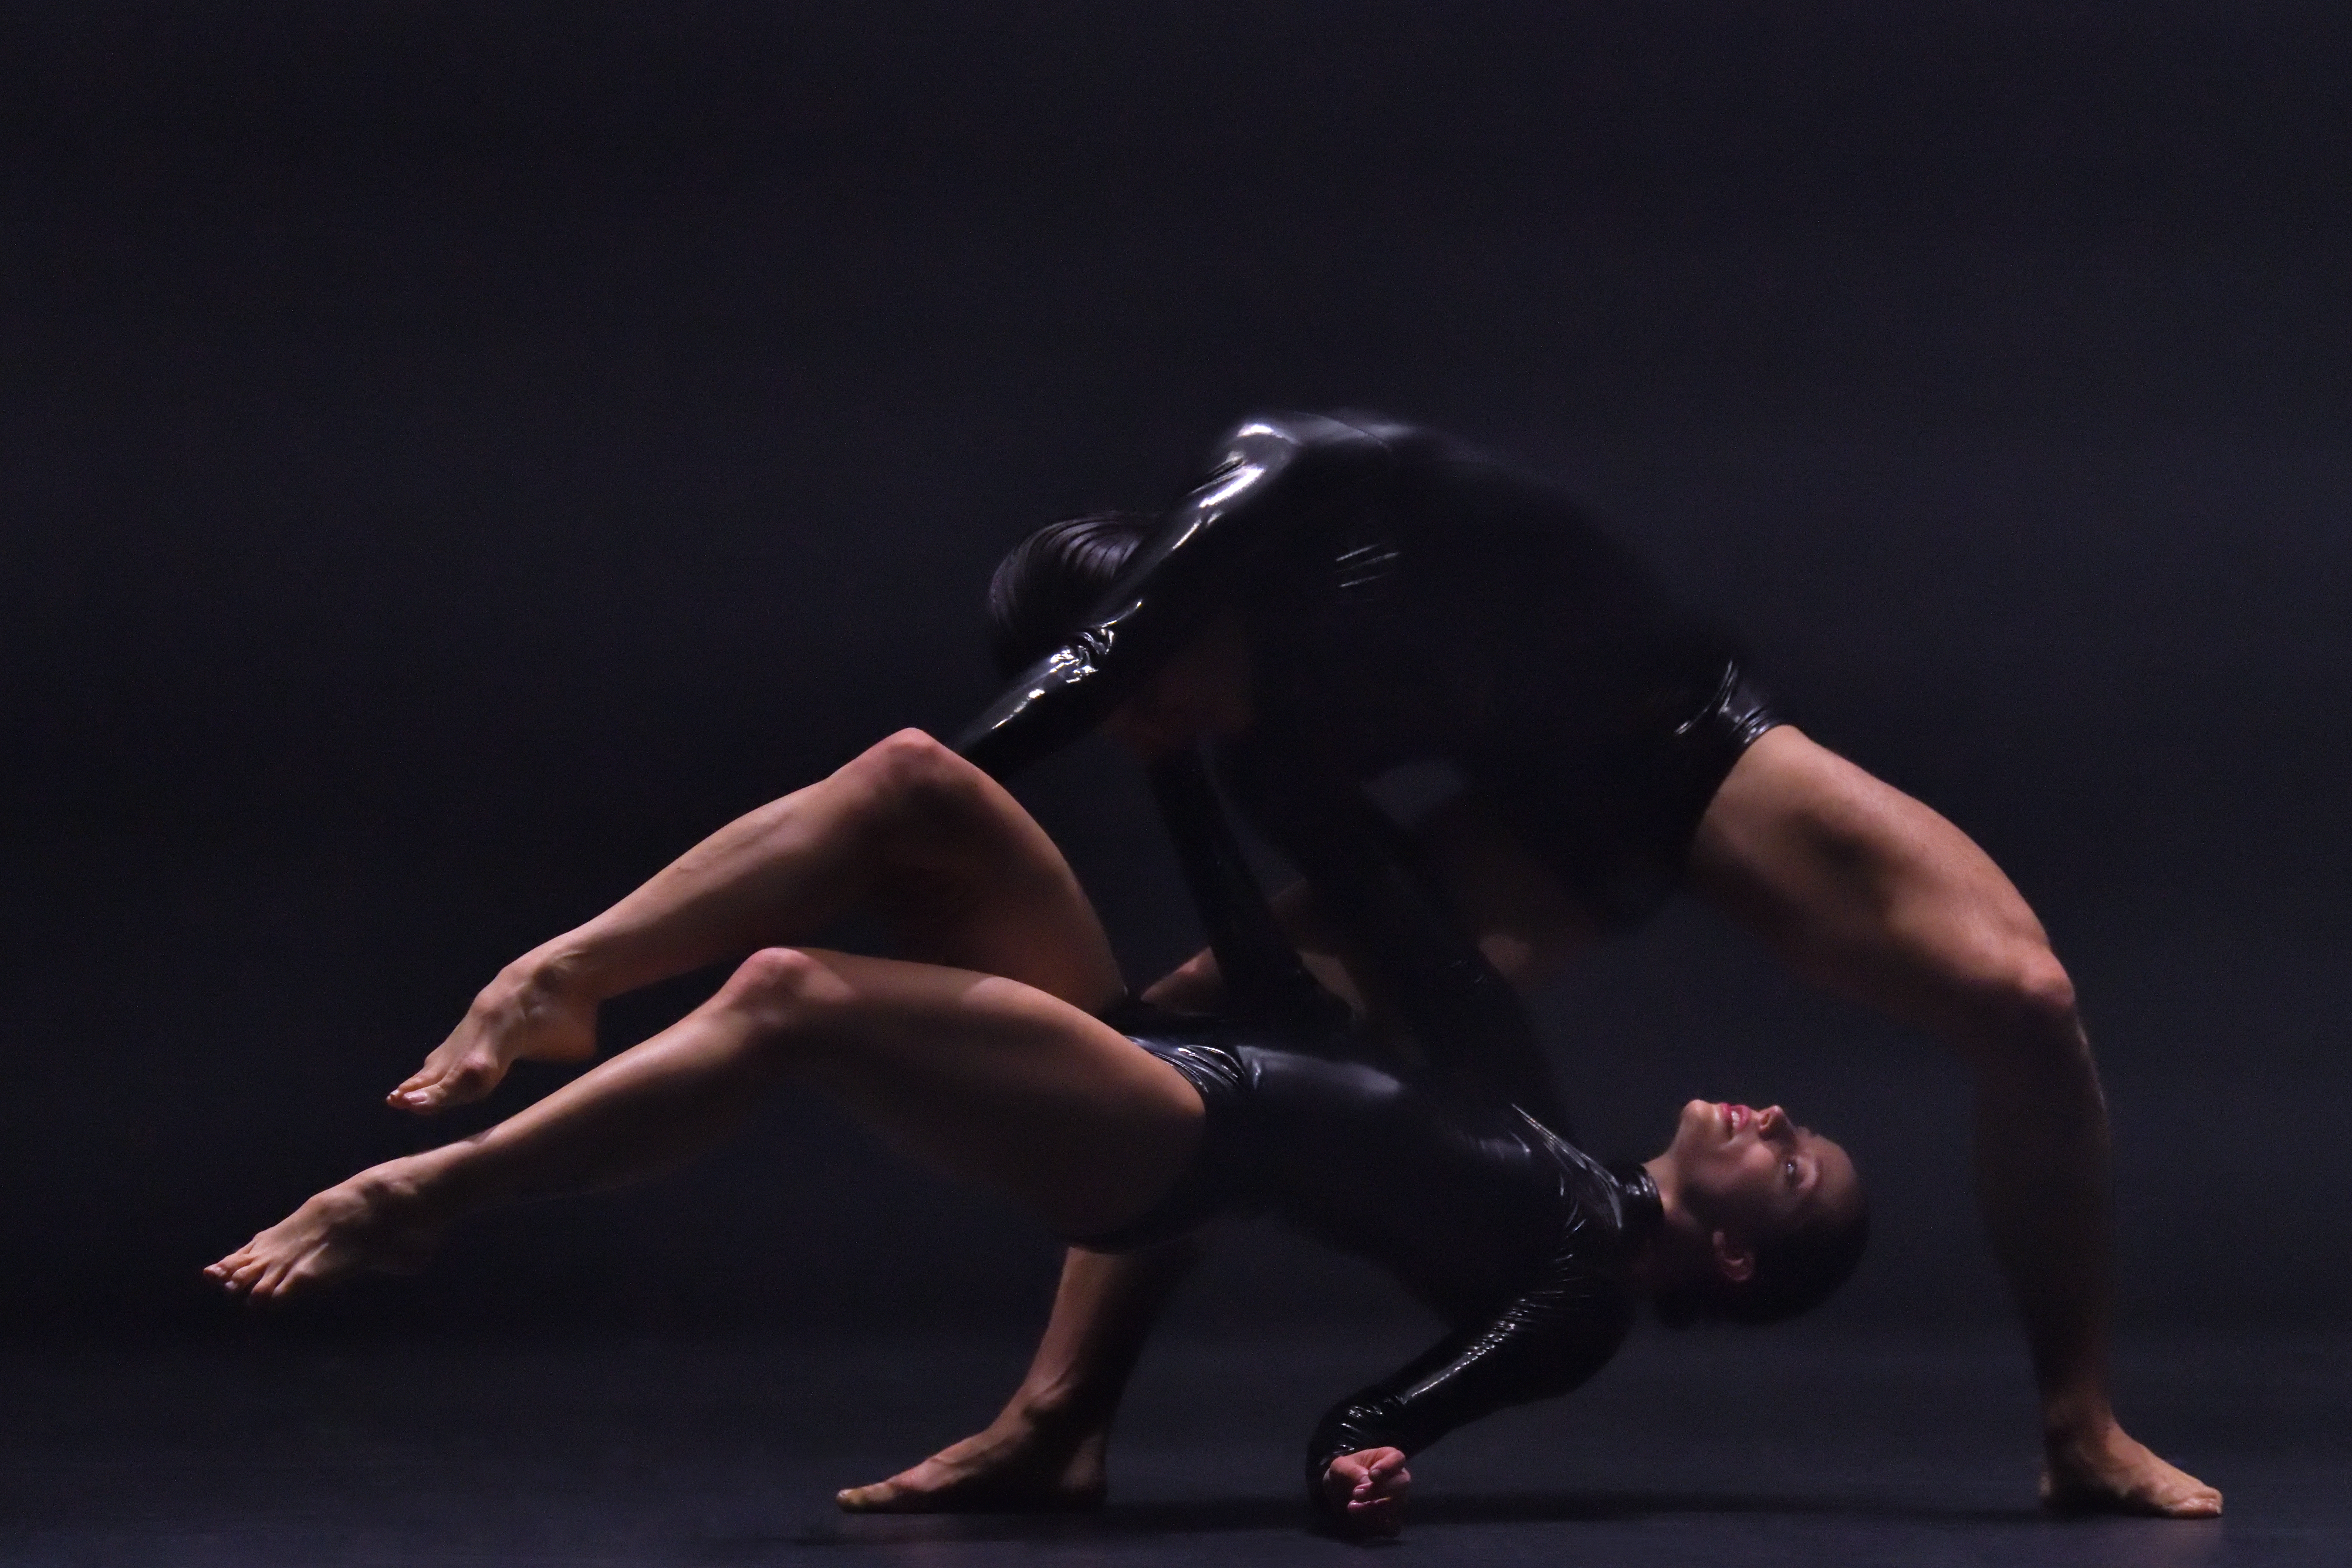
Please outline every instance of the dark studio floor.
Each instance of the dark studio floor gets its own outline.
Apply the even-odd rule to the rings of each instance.
[[[1145,1367],[1116,1458],[1113,1504],[1087,1518],[846,1519],[830,1507],[835,1486],[877,1478],[983,1416],[1022,1358],[1010,1340],[866,1340],[793,1346],[591,1340],[528,1347],[319,1343],[262,1327],[208,1346],[121,1352],[15,1350],[5,1357],[6,1459],[0,1492],[0,1561],[11,1564],[321,1564],[992,1563],[1027,1558],[1129,1563],[1294,1562],[1354,1550],[1308,1534],[1295,1492],[1295,1447],[1320,1405],[1408,1347],[1391,1330],[1339,1343],[1297,1336],[1163,1343]],[[2135,1428],[2229,1494],[2221,1523],[2047,1520],[2034,1511],[2018,1352],[2004,1337],[1962,1333],[1864,1337],[1801,1330],[1755,1338],[1644,1336],[1580,1396],[1489,1422],[1424,1457],[1405,1553],[1452,1563],[2031,1564],[2335,1564],[2352,1560],[2352,1350],[2342,1337],[2137,1339],[2125,1346],[2121,1375]]]

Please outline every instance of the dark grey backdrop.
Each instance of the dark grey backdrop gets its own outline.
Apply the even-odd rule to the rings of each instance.
[[[908,722],[950,730],[986,696],[975,605],[990,561],[1026,526],[1067,508],[1163,500],[1220,426],[1255,405],[1371,405],[1460,430],[1569,480],[1703,603],[1732,613],[1808,727],[1956,817],[2013,870],[2075,969],[2110,1079],[2130,1319],[2341,1321],[2347,1306],[2347,23],[2339,5],[290,5],[17,8],[0,27],[0,1049],[6,1321],[21,1330],[206,1328],[192,1270],[321,1184],[420,1137],[378,1104],[504,958],[604,904],[709,828]],[[723,1158],[649,1191],[509,1215],[458,1240],[432,1280],[359,1291],[320,1321],[488,1326],[1003,1321],[1034,1310],[1052,1250],[1018,1218],[892,1163],[822,1110],[788,1107]],[[1964,1081],[1936,1050],[1783,982],[1752,947],[1685,909],[1544,1000],[1548,1025],[1602,1142],[1642,1151],[1686,1093],[1783,1100],[1852,1142],[1878,1187],[1883,1244],[1840,1314],[1980,1317],[2000,1305],[1966,1200]],[[1095,889],[1139,975],[1185,952],[1192,933],[1132,779],[1110,755],[1082,750],[1024,786]],[[1387,1310],[1384,1287],[1279,1240],[1245,1239],[1192,1309],[1232,1319]],[[708,976],[613,1011],[616,1043],[688,1005]]]

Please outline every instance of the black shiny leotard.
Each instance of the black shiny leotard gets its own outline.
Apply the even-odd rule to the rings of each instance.
[[[1251,1027],[1129,1005],[1108,1016],[1132,1040],[1181,1070],[1201,1093],[1207,1114],[1202,1142],[1188,1173],[1149,1215],[1114,1234],[1082,1239],[1102,1251],[1146,1245],[1233,1212],[1272,1212],[1307,1235],[1379,1265],[1445,1320],[1447,1333],[1402,1370],[1343,1400],[1318,1423],[1305,1456],[1307,1489],[1318,1507],[1327,1506],[1319,1479],[1335,1456],[1389,1445],[1413,1454],[1456,1427],[1501,1408],[1559,1394],[1585,1381],[1614,1354],[1635,1315],[1626,1268],[1660,1217],[1656,1189],[1638,1165],[1605,1168],[1517,1107],[1428,1092],[1369,1064],[1275,1047]]]
[[[1203,1136],[1184,1174],[1150,1212],[1115,1233],[1076,1239],[1103,1251],[1146,1246],[1232,1212],[1271,1211],[1310,1236],[1382,1267],[1447,1321],[1446,1336],[1395,1374],[1345,1399],[1318,1424],[1306,1455],[1308,1494],[1319,1509],[1328,1504],[1319,1480],[1334,1456],[1391,1445],[1412,1454],[1459,1426],[1497,1409],[1561,1394],[1581,1383],[1614,1354],[1633,1317],[1626,1269],[1661,1215],[1655,1188],[1638,1166],[1604,1168],[1527,1110],[1517,1063],[1485,1051],[1487,1041],[1449,1042],[1433,1082],[1417,1084],[1367,1060],[1344,1008],[1317,985],[1280,931],[1223,816],[1197,757],[1177,757],[1154,769],[1153,785],[1182,849],[1184,868],[1223,974],[1234,1019],[1182,1016],[1129,1001],[1106,1014],[1107,1021],[1182,1073],[1202,1097]]]
[[[1551,1076],[1517,996],[1485,961],[1409,839],[1362,787],[1382,770],[1424,759],[1452,763],[1604,923],[1638,921],[1677,881],[1698,816],[1743,748],[1774,721],[1718,637],[1686,617],[1556,489],[1433,434],[1374,417],[1284,416],[1245,421],[1226,437],[1209,477],[1181,501],[1066,645],[1028,670],[960,740],[963,753],[1000,777],[1094,727],[1217,616],[1237,614],[1250,639],[1253,721],[1245,734],[1156,766],[1151,782],[1227,985],[1234,1022],[1122,1009],[1111,1021],[1194,1083],[1209,1112],[1200,1153],[1175,1192],[1136,1225],[1089,1245],[1136,1247],[1231,1210],[1265,1209],[1390,1271],[1447,1321],[1446,1338],[1390,1378],[1347,1399],[1320,1423],[1307,1455],[1310,1496],[1332,1456],[1385,1445],[1413,1452],[1466,1420],[1575,1387],[1614,1353],[1633,1316],[1625,1270],[1659,1215],[1655,1190],[1636,1169],[1611,1173],[1575,1148]],[[1312,882],[1327,914],[1381,973],[1430,1069],[1412,1082],[1366,1060],[1336,1002],[1312,983],[1276,926],[1223,816],[1219,784]]]
[[[1442,1074],[1475,1057],[1480,1076],[1507,1082],[1511,1099],[1563,1128],[1560,1104],[1519,1002],[1484,960],[1407,837],[1361,787],[1385,770],[1423,760],[1450,764],[1605,926],[1626,927],[1647,916],[1677,883],[1700,813],[1744,747],[1775,721],[1742,677],[1724,637],[1678,611],[1648,575],[1556,488],[1433,433],[1374,416],[1276,415],[1244,421],[1223,438],[1208,477],[1177,505],[1067,644],[1026,671],[959,740],[962,753],[1001,778],[1094,727],[1214,617],[1237,614],[1250,639],[1253,721],[1245,734],[1215,743],[1206,761],[1215,784],[1318,888],[1320,906],[1386,980],[1401,1016]],[[1171,816],[1181,851],[1188,828]]]
[[[1265,415],[1239,424],[1219,442],[1210,472],[1138,550],[1084,627],[1021,677],[968,729],[959,749],[999,777],[1090,730],[1213,617],[1237,612],[1251,637],[1254,722],[1248,734],[1217,747],[1217,772],[1245,810],[1283,839],[1294,805],[1412,761],[1455,763],[1604,921],[1638,920],[1676,880],[1693,813],[1769,718],[1736,697],[1731,640],[1718,629],[1681,611],[1644,569],[1556,486],[1432,431],[1371,415]]]

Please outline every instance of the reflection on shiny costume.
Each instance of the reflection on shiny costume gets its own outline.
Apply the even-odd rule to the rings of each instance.
[[[1148,1245],[1227,1213],[1270,1211],[1306,1234],[1384,1268],[1447,1322],[1446,1336],[1403,1368],[1343,1401],[1317,1426],[1305,1459],[1307,1490],[1318,1508],[1329,1507],[1320,1479],[1335,1456],[1387,1446],[1414,1454],[1461,1425],[1499,1409],[1563,1394],[1585,1381],[1614,1354],[1635,1316],[1626,1269],[1662,1216],[1655,1187],[1638,1164],[1604,1167],[1514,1106],[1429,1093],[1370,1065],[1270,1047],[1250,1027],[1128,1005],[1108,1020],[1192,1081],[1208,1110],[1202,1144],[1187,1174],[1150,1215],[1116,1234],[1084,1240],[1098,1251]]]
[[[1661,1218],[1656,1189],[1637,1165],[1606,1169],[1568,1142],[1564,1109],[1517,995],[1484,959],[1408,836],[1362,788],[1377,773],[1418,760],[1450,763],[1605,926],[1635,924],[1671,892],[1706,805],[1745,746],[1776,721],[1717,634],[1675,611],[1646,575],[1554,489],[1428,432],[1367,416],[1255,418],[1229,433],[1210,474],[1138,548],[1086,622],[1031,667],[961,739],[962,752],[1000,777],[1093,729],[1219,616],[1236,615],[1248,638],[1252,721],[1246,731],[1156,764],[1151,784],[1227,986],[1229,1019],[1184,1018],[1129,1003],[1108,1020],[1187,1076],[1208,1107],[1202,1144],[1188,1174],[1150,1216],[1087,1245],[1108,1251],[1146,1245],[1230,1211],[1264,1210],[1386,1269],[1446,1321],[1446,1337],[1391,1377],[1345,1400],[1318,1425],[1307,1457],[1310,1496],[1334,1456],[1388,1445],[1412,1453],[1467,1420],[1576,1387],[1615,1353],[1634,1315],[1629,1265]],[[1231,797],[1314,885],[1324,913],[1379,973],[1429,1069],[1411,1080],[1373,1063],[1342,1007],[1309,978],[1276,922],[1222,812]]]
[[[1698,818],[1744,747],[1777,721],[1741,674],[1727,637],[1676,610],[1645,572],[1557,489],[1436,434],[1374,416],[1282,415],[1245,420],[1221,441],[1210,473],[1136,550],[1102,601],[969,728],[958,749],[1000,778],[1093,729],[1219,616],[1238,616],[1250,646],[1251,727],[1210,752],[1215,783],[1316,887],[1321,910],[1376,972],[1435,1069],[1506,1082],[1513,1100],[1565,1128],[1549,1073],[1517,999],[1485,960],[1408,839],[1360,786],[1387,769],[1432,759],[1451,765],[1604,927],[1624,929],[1647,917],[1677,885]],[[1181,851],[1191,827],[1171,816]]]

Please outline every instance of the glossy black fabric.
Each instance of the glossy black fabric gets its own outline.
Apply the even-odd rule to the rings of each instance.
[[[1403,763],[1435,758],[1456,763],[1604,924],[1623,927],[1643,920],[1670,890],[1692,827],[1730,761],[1691,737],[1736,676],[1729,637],[1680,612],[1647,573],[1555,486],[1435,433],[1374,416],[1271,415],[1243,422],[1220,441],[1209,473],[1137,552],[1084,627],[1021,677],[967,730],[959,749],[1000,777],[1091,729],[1210,621],[1230,612],[1248,631],[1255,721],[1247,734],[1216,748],[1215,770],[1238,804],[1289,850],[1285,835],[1354,784]],[[1691,779],[1720,763],[1702,791]]]
[[[1609,1171],[1515,1106],[1427,1091],[1370,1064],[1281,1048],[1262,1033],[1224,1020],[1182,1017],[1131,1004],[1108,1017],[1140,1046],[1179,1068],[1201,1093],[1207,1115],[1198,1154],[1177,1187],[1136,1224],[1083,1244],[1105,1251],[1150,1244],[1233,1212],[1271,1211],[1307,1235],[1381,1266],[1447,1321],[1446,1336],[1393,1375],[1345,1399],[1318,1423],[1305,1459],[1309,1493],[1322,1505],[1320,1476],[1336,1455],[1390,1445],[1414,1453],[1459,1426],[1500,1408],[1564,1393],[1582,1382],[1614,1354],[1635,1314],[1625,1268],[1660,1215],[1654,1188],[1636,1166]]]
[[[1658,1214],[1655,1190],[1637,1170],[1614,1176],[1565,1141],[1564,1110],[1519,1000],[1481,956],[1433,873],[1362,785],[1386,768],[1425,758],[1450,762],[1606,925],[1633,924],[1673,889],[1700,814],[1741,751],[1775,721],[1719,637],[1681,616],[1643,572],[1554,489],[1433,434],[1373,417],[1253,419],[1230,433],[1209,476],[1140,549],[1086,626],[1025,674],[960,741],[965,755],[1001,776],[1093,727],[1218,615],[1237,614],[1249,637],[1254,718],[1248,732],[1155,767],[1152,785],[1232,996],[1232,1020],[1182,1019],[1129,1006],[1111,1021],[1188,1076],[1209,1110],[1200,1154],[1175,1191],[1138,1224],[1089,1246],[1143,1246],[1234,1210],[1261,1208],[1389,1270],[1446,1319],[1448,1335],[1393,1376],[1343,1401],[1318,1426],[1306,1462],[1311,1496],[1332,1456],[1387,1445],[1412,1452],[1477,1415],[1573,1388],[1614,1353],[1634,1315],[1624,1269]],[[1379,972],[1428,1062],[1426,1082],[1409,1082],[1368,1059],[1280,934],[1222,816],[1220,784],[1315,885],[1324,911]]]
[[[1638,924],[1673,890],[1700,814],[1744,746],[1774,721],[1718,635],[1680,614],[1638,565],[1554,487],[1433,433],[1373,416],[1285,415],[1244,421],[1221,442],[1211,471],[1134,556],[1085,626],[1017,680],[960,739],[960,751],[1003,776],[1092,728],[1215,616],[1239,616],[1251,646],[1252,726],[1208,753],[1217,784],[1318,888],[1321,908],[1386,982],[1399,1014],[1441,1075],[1479,1079],[1565,1131],[1565,1111],[1521,1004],[1479,952],[1434,876],[1361,785],[1388,768],[1423,759],[1451,763],[1605,927]],[[1195,808],[1217,791],[1190,779],[1160,798],[1189,875],[1227,853],[1202,841],[1217,814]]]

